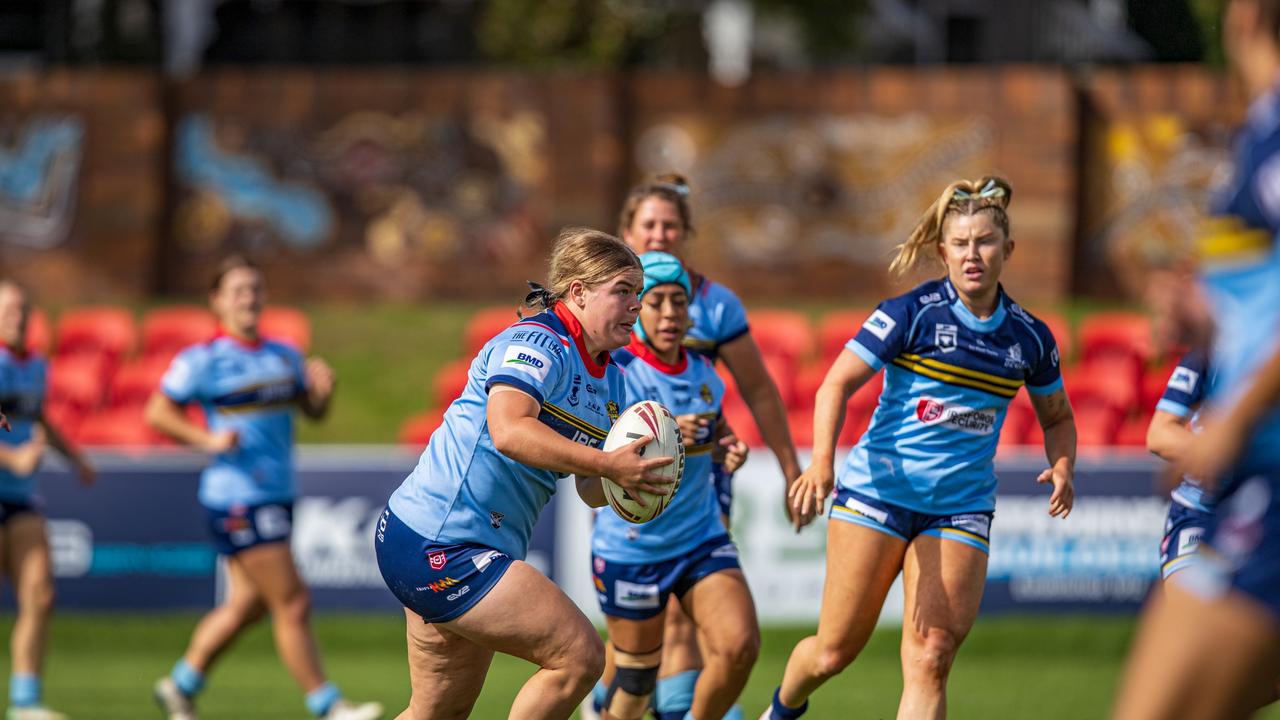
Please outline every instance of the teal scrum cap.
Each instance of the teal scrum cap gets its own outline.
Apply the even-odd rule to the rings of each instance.
[[[644,281],[641,297],[654,287],[661,284],[674,283],[683,287],[690,300],[692,300],[692,290],[690,278],[681,261],[671,254],[658,251],[649,251],[640,256],[643,269]]]

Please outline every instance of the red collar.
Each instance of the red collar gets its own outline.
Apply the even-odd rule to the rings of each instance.
[[[602,361],[590,357],[587,353],[582,325],[562,301],[558,301],[553,307],[552,311],[563,324],[571,337],[588,372],[592,377],[598,379],[604,377],[607,366],[611,360],[608,353],[601,353]]]
[[[688,367],[689,362],[687,353],[682,346],[679,350],[679,358],[675,364],[670,364],[661,359],[652,348],[633,333],[631,341],[626,348],[630,353],[664,373],[671,375],[678,375],[684,372]]]
[[[226,331],[220,324],[212,340],[224,338],[244,348],[257,351],[263,347],[263,340],[260,335],[257,340],[253,341],[234,335]]]

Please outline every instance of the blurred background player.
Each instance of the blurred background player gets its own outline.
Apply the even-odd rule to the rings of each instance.
[[[643,278],[639,259],[624,243],[602,232],[577,229],[561,232],[551,256],[548,289],[535,286],[527,301],[542,311],[505,329],[483,347],[472,364],[464,393],[450,406],[415,469],[391,497],[377,529],[375,545],[380,569],[392,593],[405,605],[412,698],[402,718],[466,717],[479,695],[495,650],[519,657],[540,666],[517,695],[510,710],[511,718],[568,718],[603,671],[603,647],[595,628],[562,590],[524,560],[534,524],[562,477],[574,473],[579,496],[593,508],[607,504],[598,477],[607,476],[625,488],[667,494],[671,483],[652,471],[674,459],[641,457],[647,438],[607,453],[599,450],[626,397],[622,374],[608,354],[627,344],[637,315]]]
[[[784,510],[798,529],[813,519],[794,517],[786,500],[786,491],[801,472],[781,395],[765,367],[760,350],[751,334],[745,307],[731,289],[689,269],[693,296],[689,311],[692,324],[684,341],[685,347],[713,361],[723,360],[758,426],[763,439],[778,460],[784,479]],[[682,258],[685,244],[695,230],[689,202],[690,186],[681,174],[665,174],[631,188],[619,216],[620,237],[637,253],[660,251]],[[672,602],[666,615],[667,631],[663,646],[662,673],[655,696],[656,703],[676,708],[691,699],[702,662],[696,635],[678,602]],[[717,463],[712,470],[722,515],[728,527],[732,502],[732,475]],[[595,691],[598,698],[605,688],[600,684]],[[697,422],[690,432],[701,432]]]
[[[1225,55],[1252,105],[1234,147],[1233,172],[1213,200],[1199,240],[1198,284],[1167,286],[1154,309],[1174,336],[1208,346],[1215,377],[1213,391],[1202,417],[1204,429],[1189,439],[1179,466],[1213,493],[1213,510],[1203,543],[1202,561],[1171,578],[1145,609],[1114,710],[1117,719],[1245,717],[1270,696],[1280,671],[1280,498],[1280,252],[1275,239],[1280,228],[1280,32],[1280,0],[1230,0],[1222,24]]]
[[[996,486],[993,459],[1007,405],[1025,384],[1043,430],[1049,466],[1037,480],[1052,485],[1048,514],[1064,518],[1072,511],[1076,434],[1072,411],[1062,384],[1056,342],[1047,327],[1011,300],[998,283],[1002,270],[1014,247],[1006,210],[1013,191],[1004,179],[988,177],[975,181],[954,181],[925,213],[889,268],[901,275],[936,252],[947,272],[944,278],[923,283],[905,295],[882,302],[834,362],[816,397],[813,464],[792,487],[793,512],[805,518],[819,511],[835,484],[834,450],[849,396],[884,367],[885,384],[869,428],[843,464],[828,527],[827,572],[817,633],[801,641],[792,652],[780,687],[762,718],[791,719],[804,714],[810,694],[854,660],[867,641],[896,575],[903,573],[904,620],[901,650],[904,685],[898,717],[940,718],[946,715],[946,683],[952,663],[976,616],[984,588]]]
[[[646,716],[659,671],[666,606],[672,596],[683,606],[702,641],[706,662],[688,699],[666,697],[671,706],[654,703],[659,720],[724,717],[744,687],[759,651],[759,630],[751,594],[739,564],[737,550],[724,526],[711,475],[714,448],[727,447],[724,468],[731,475],[745,460],[748,448],[730,434],[719,409],[725,389],[709,360],[682,347],[689,324],[690,277],[678,259],[662,251],[641,254],[644,276],[640,315],[629,345],[613,354],[625,374],[628,404],[649,398],[661,402],[677,416],[690,416],[702,422],[685,424],[695,430],[687,442],[685,476],[678,491],[660,517],[636,526],[607,511],[597,516],[593,532],[593,576],[613,648],[612,661],[606,671],[605,717],[632,720]]]
[[[372,720],[383,715],[378,703],[353,704],[343,699],[337,687],[326,680],[310,624],[310,597],[291,554],[292,507],[296,492],[292,458],[294,438],[293,415],[295,407],[314,420],[326,415],[334,387],[334,375],[323,359],[305,359],[290,346],[260,337],[258,327],[267,294],[261,270],[244,258],[236,256],[223,261],[211,284],[210,303],[220,325],[216,338],[182,351],[173,361],[146,408],[147,422],[162,432],[213,457],[200,478],[199,501],[207,510],[217,552],[224,558],[228,582],[227,598],[198,622],[187,649],[170,674],[156,682],[155,697],[173,720],[195,719],[194,702],[212,665],[244,629],[270,614],[277,653],[305,694],[306,707],[313,715],[331,720]],[[189,402],[199,402],[208,420],[208,431],[189,420],[182,409]]]
[[[49,619],[54,605],[54,589],[47,529],[35,492],[34,476],[47,446],[56,449],[68,459],[84,483],[91,484],[96,474],[77,448],[70,445],[44,415],[43,406],[46,389],[47,361],[26,348],[27,327],[31,310],[25,290],[12,281],[0,279],[0,402],[11,424],[10,431],[0,435],[0,551],[16,598],[17,612],[11,636],[11,676],[7,720],[59,720],[66,716],[42,706],[41,680]]]

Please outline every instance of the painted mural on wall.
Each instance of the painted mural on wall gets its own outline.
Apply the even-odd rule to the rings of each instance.
[[[690,247],[696,261],[738,266],[777,267],[831,262],[883,265],[891,250],[904,240],[922,210],[935,198],[938,177],[967,177],[989,169],[994,149],[993,131],[988,121],[979,117],[946,121],[917,113],[893,117],[856,114],[819,116],[783,115],[717,126],[698,118],[672,117],[651,124],[640,133],[636,147],[636,163],[645,176],[677,169],[691,178],[699,241]]]
[[[529,195],[545,175],[545,125],[539,114],[517,113],[508,117],[402,115],[358,111],[320,128],[272,128],[248,125],[232,117],[189,114],[176,127],[174,167],[181,189],[175,220],[175,236],[187,254],[213,254],[235,249],[267,255],[286,253],[312,254],[357,249],[374,263],[389,268],[407,263],[498,260],[517,263],[539,248],[536,224],[529,220]]]
[[[8,244],[38,249],[50,249],[67,241],[75,217],[84,139],[84,127],[80,118],[63,115],[43,115],[22,119],[0,118],[0,229],[0,237]]]

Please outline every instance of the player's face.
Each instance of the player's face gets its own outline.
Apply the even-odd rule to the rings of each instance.
[[[638,271],[627,271],[605,282],[582,290],[583,300],[581,321],[589,342],[597,352],[613,350],[628,345],[631,331],[640,309],[638,294],[642,286],[642,277]]]
[[[20,348],[24,345],[27,322],[29,314],[29,308],[24,292],[11,285],[2,285],[0,289],[0,343],[13,348]]]
[[[971,215],[953,215],[946,220],[943,229],[943,237],[940,252],[952,284],[961,292],[972,297],[984,295],[996,287],[1005,261],[1013,250],[1013,243],[993,220],[989,212],[981,212]]]
[[[685,336],[689,323],[689,303],[687,294],[682,286],[671,282],[653,287],[643,296],[640,319],[649,342],[658,352],[664,355],[678,350]]]
[[[634,215],[630,226],[623,232],[623,239],[638,255],[652,250],[677,254],[678,246],[684,238],[685,230],[684,223],[675,204],[656,196],[650,196],[641,202]]]
[[[265,286],[262,275],[259,271],[249,268],[235,268],[224,275],[218,289],[211,294],[211,303],[215,313],[224,327],[237,334],[256,335],[258,323],[265,301]]]

